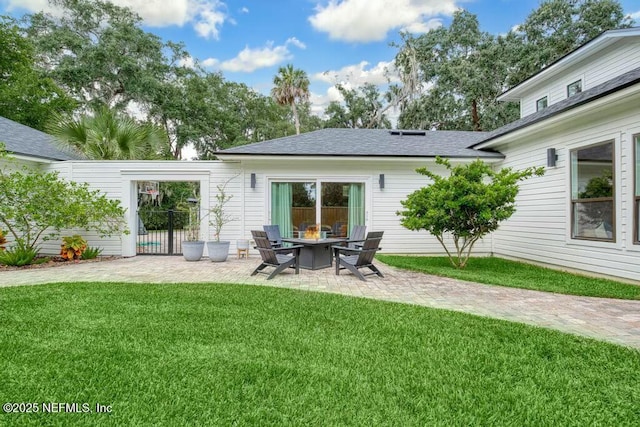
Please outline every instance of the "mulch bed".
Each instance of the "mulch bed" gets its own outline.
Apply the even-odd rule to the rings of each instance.
[[[50,268],[78,264],[109,261],[122,258],[118,256],[101,256],[94,259],[86,260],[68,261],[59,256],[50,256],[48,257],[40,257],[36,258],[36,262],[32,264],[20,267],[12,266],[0,265],[0,271],[24,270],[33,269]]]

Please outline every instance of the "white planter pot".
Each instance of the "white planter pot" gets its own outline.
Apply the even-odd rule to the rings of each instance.
[[[245,239],[240,239],[236,241],[236,245],[238,250],[244,250],[249,249],[249,240]]]
[[[213,262],[222,262],[226,261],[229,252],[230,242],[228,241],[219,241],[221,242],[213,241],[207,241],[207,248],[210,260]]]
[[[204,249],[205,241],[182,241],[182,252],[184,257],[186,261],[199,261],[202,257]]]

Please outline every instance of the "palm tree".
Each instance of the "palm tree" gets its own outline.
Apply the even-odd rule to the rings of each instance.
[[[296,134],[300,134],[300,128],[299,117],[296,104],[296,101],[306,101],[309,97],[309,80],[306,73],[302,70],[298,69],[294,69],[293,65],[289,64],[285,67],[280,67],[277,74],[274,78],[273,82],[275,86],[271,91],[271,95],[278,104],[291,106],[296,130]]]
[[[159,159],[159,148],[163,138],[161,131],[152,125],[138,123],[130,117],[119,114],[105,107],[97,110],[93,116],[83,116],[78,119],[60,117],[51,125],[47,129],[48,133],[56,137],[63,148],[70,149],[90,159],[113,160]]]

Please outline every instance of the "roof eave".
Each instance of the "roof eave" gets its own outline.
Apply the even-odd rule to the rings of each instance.
[[[520,83],[504,92],[496,98],[499,101],[519,101],[522,97],[522,92],[526,91],[532,86],[552,76],[556,73],[561,71],[572,64],[594,54],[607,47],[624,37],[640,36],[640,26],[633,29],[610,30],[603,33],[571,52],[567,54],[555,61]]]
[[[391,155],[343,155],[339,154],[329,155],[325,154],[321,155],[297,154],[247,153],[219,153],[215,155],[221,160],[226,161],[240,161],[249,159],[256,160],[282,160],[291,159],[317,161],[324,158],[330,158],[337,161],[396,161],[400,160],[413,161],[435,161],[436,157],[446,158],[451,160],[468,161],[472,161],[479,158],[489,163],[498,162],[502,161],[504,157],[501,153],[496,153],[492,156],[474,155],[457,156],[445,155],[421,156]]]
[[[635,95],[640,94],[640,80],[634,80],[612,90],[605,92],[581,102],[560,110],[551,115],[542,118],[519,126],[508,131],[485,140],[470,147],[477,150],[494,149],[516,138],[523,132],[527,132],[532,131],[541,126],[547,126],[552,122],[561,121],[580,113],[587,109],[597,108],[605,104],[610,104],[628,97]]]

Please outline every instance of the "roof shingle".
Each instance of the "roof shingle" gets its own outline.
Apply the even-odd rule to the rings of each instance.
[[[266,155],[285,156],[340,156],[363,157],[433,157],[437,156],[455,158],[503,158],[502,154],[496,152],[475,150],[468,147],[482,140],[486,132],[452,131],[439,131],[411,132],[411,134],[393,134],[389,129],[324,129],[320,130],[232,148],[221,151],[217,154],[249,155],[254,156]]]
[[[56,148],[54,138],[47,134],[0,116],[0,142],[4,143],[6,150],[15,154],[50,160],[72,160],[80,158],[72,153],[70,153]]]

